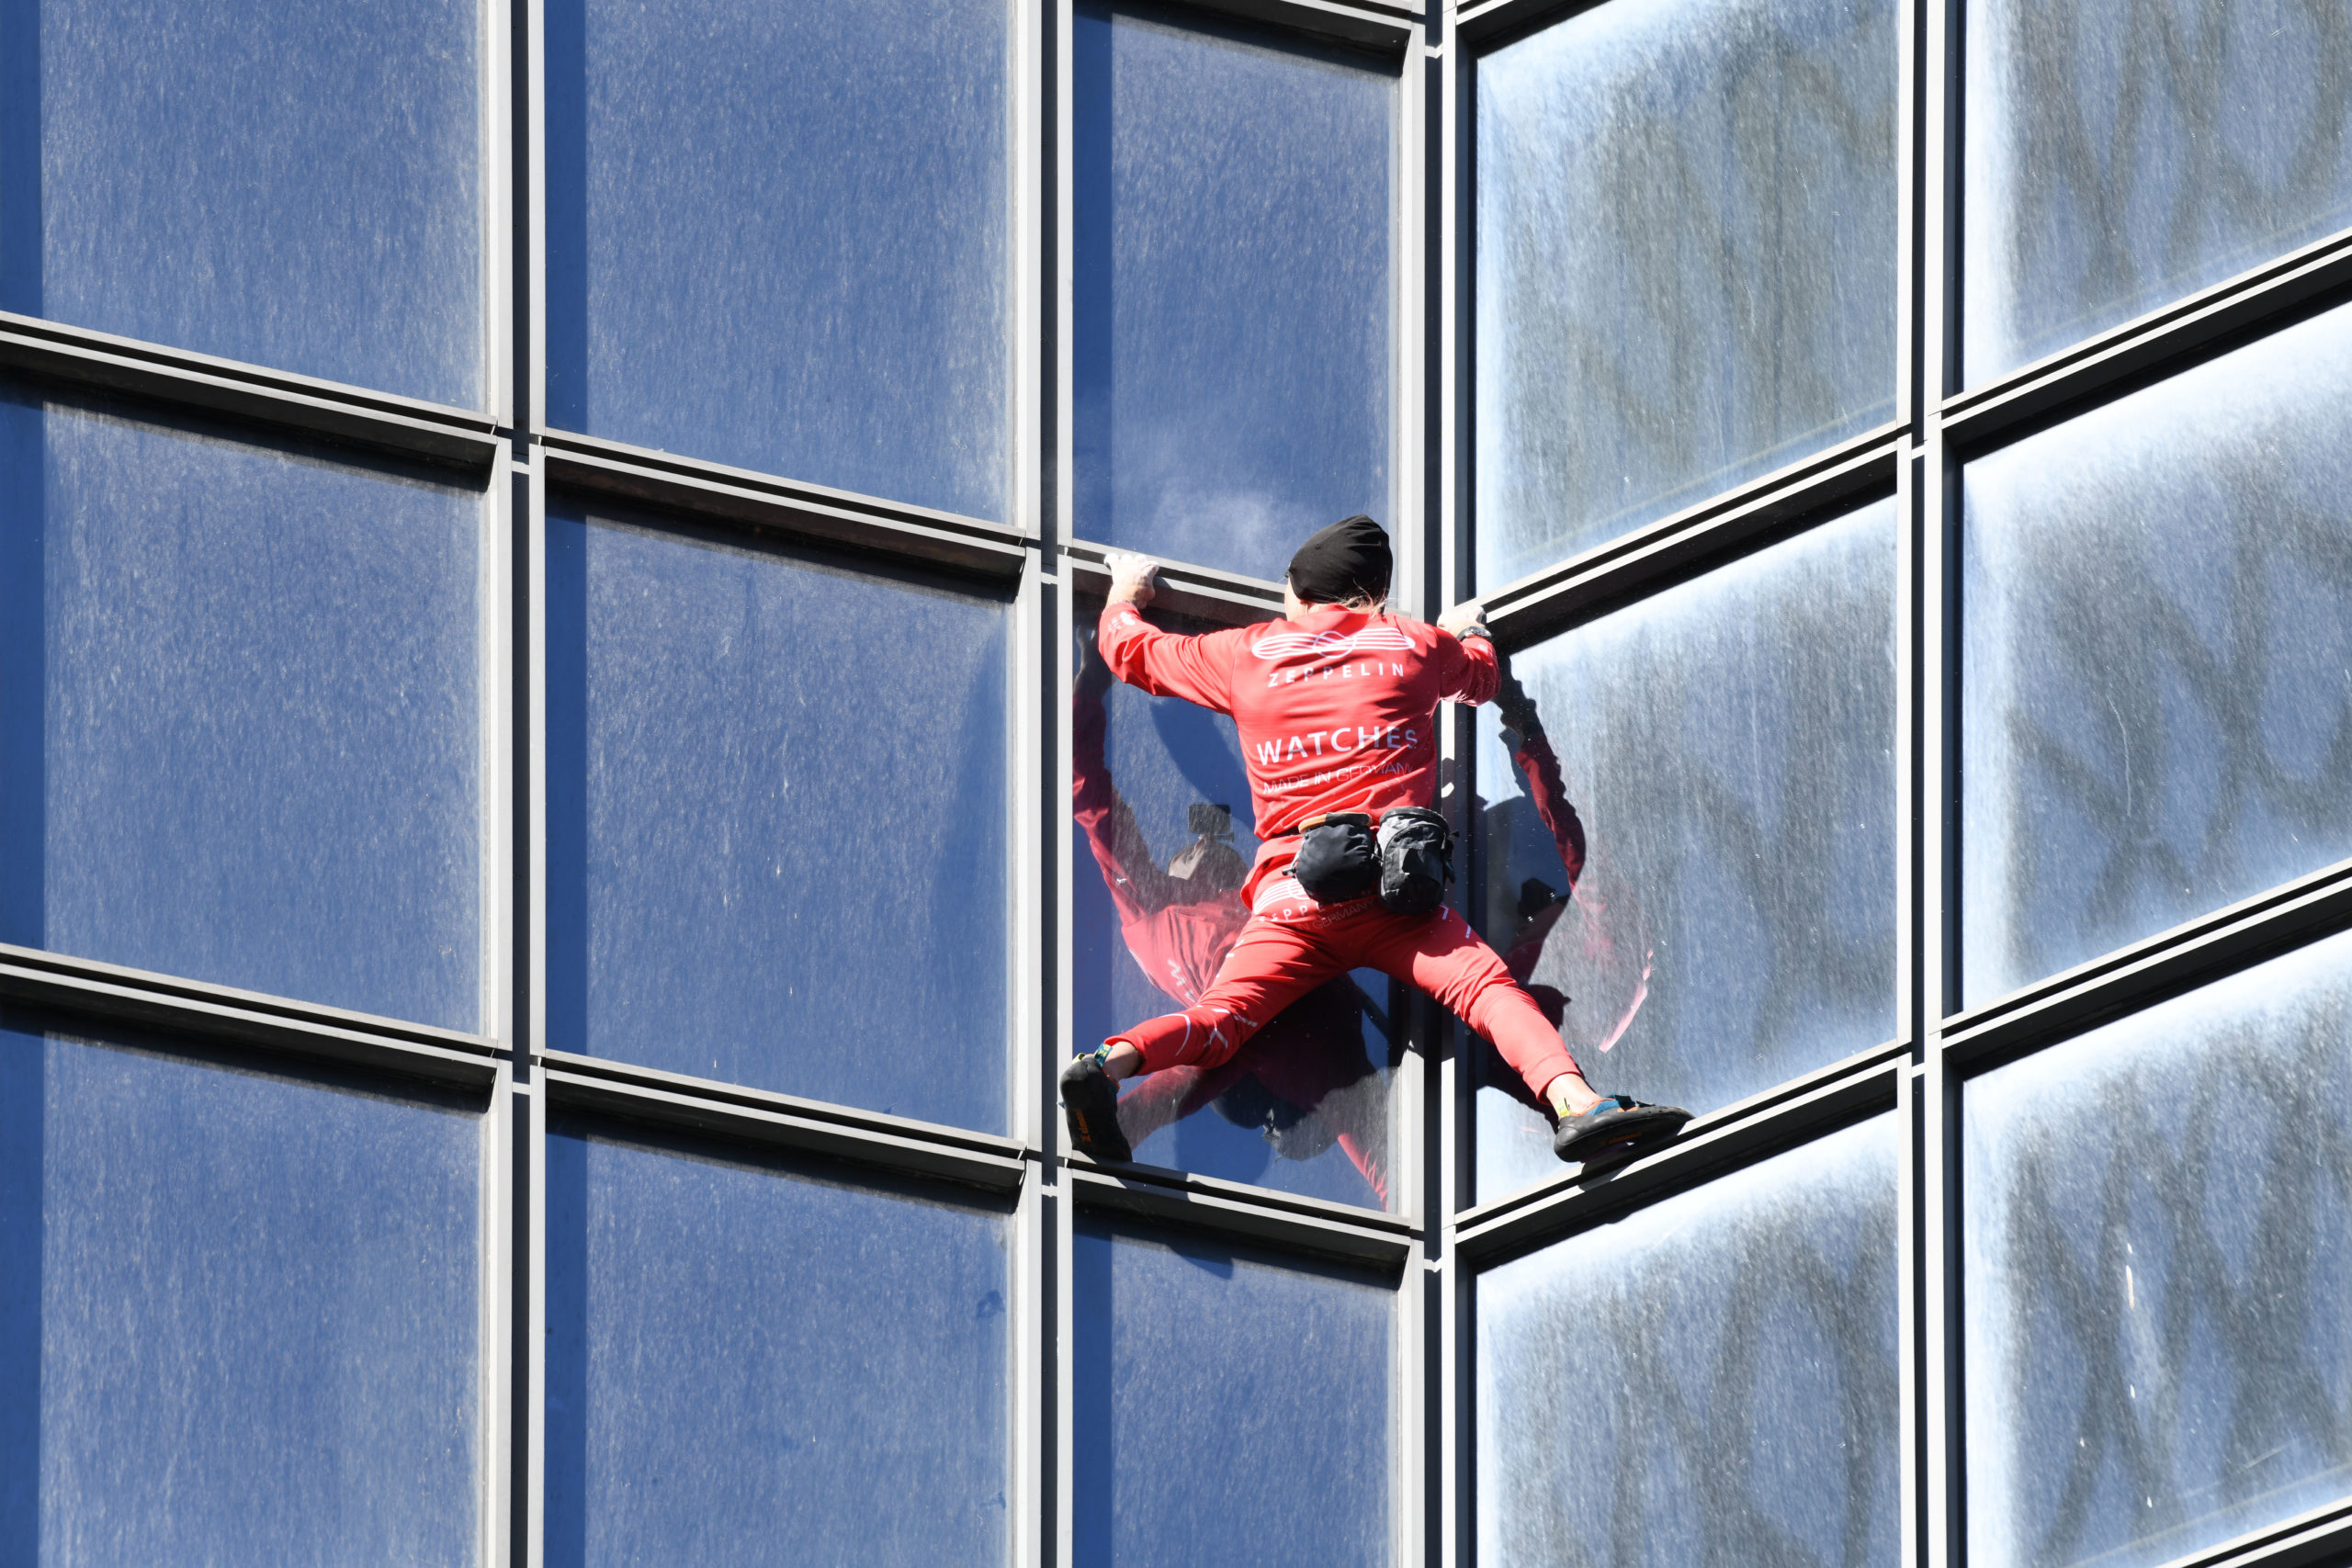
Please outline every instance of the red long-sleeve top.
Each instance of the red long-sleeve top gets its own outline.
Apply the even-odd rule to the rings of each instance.
[[[1244,896],[1251,905],[1267,877],[1295,857],[1300,840],[1286,832],[1306,818],[1334,811],[1380,813],[1397,807],[1430,805],[1439,761],[1433,717],[1440,701],[1478,704],[1493,696],[1499,680],[1494,651],[1484,638],[1461,639],[1420,621],[1318,605],[1298,621],[1264,623],[1192,637],[1150,626],[1130,603],[1107,604],[1099,623],[1098,648],[1114,674],[1151,694],[1179,697],[1235,717],[1261,842]]]

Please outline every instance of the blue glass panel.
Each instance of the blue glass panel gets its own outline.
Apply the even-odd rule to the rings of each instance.
[[[1896,516],[1882,502],[1514,655],[1501,701],[1481,710],[1477,775],[1483,827],[1482,933],[1559,1022],[1563,1037],[1598,1089],[1709,1111],[1892,1037],[1897,1028],[1895,705]],[[1551,1125],[1531,1089],[1481,1043],[1472,1063],[1478,1100],[1477,1191],[1489,1198],[1561,1169],[1550,1151]]]
[[[0,940],[460,1029],[478,1020],[480,812],[477,580],[481,493],[348,457],[0,389]]]
[[[480,399],[481,344],[478,39],[482,24],[476,0],[307,0],[258,6],[229,0],[0,0],[0,309],[446,402],[469,404]]]
[[[1257,1568],[1262,1564],[1371,1565],[1390,1562],[1393,1289],[1384,1284],[1231,1251],[1204,1239],[1115,1232],[1081,1217],[1072,1242],[1072,1561],[1094,1568]]]
[[[1973,462],[1965,469],[1962,751],[1963,994],[1973,1005],[2352,853],[2352,531],[2342,501],[2352,481],[2352,310],[2338,310]]]
[[[716,533],[562,513],[559,502],[548,520],[548,1000],[549,1037],[559,1047],[957,1125],[1001,1129],[1005,1118],[1008,987],[1008,667],[1012,615],[1008,601]]]
[[[1511,1568],[1604,1562],[1619,1568],[1730,1568],[1743,1564],[1890,1566],[1901,1562],[1896,1125],[1884,1115],[1481,1275],[1476,1286],[1476,1442],[1479,1562]]]
[[[1394,65],[1306,48],[1272,34],[1193,18],[1181,28],[1143,13],[1081,2],[1073,18],[1073,383],[1077,532],[1085,537],[1266,578],[1280,578],[1295,547],[1313,528],[1359,511],[1391,519],[1392,171],[1397,93]]]
[[[2104,1568],[2150,1568],[2352,1494],[2352,937],[2338,936],[1983,1076],[1968,1084],[1963,1102],[1964,1353],[1970,1562],[1992,1568],[2098,1562]]]
[[[1007,1217],[856,1185],[723,1149],[667,1140],[639,1142],[613,1127],[559,1122],[547,1143],[546,1562],[553,1568],[689,1562],[715,1568],[785,1562],[849,1565],[1004,1562],[1010,1551]]]
[[[1091,646],[1099,602],[1080,601],[1073,738],[1073,1036],[1082,1050],[1140,1021],[1189,1006],[1212,981],[1249,915],[1239,889],[1257,850],[1248,785],[1232,720],[1174,698],[1154,698],[1114,680]],[[1172,1068],[1130,1083],[1119,1116],[1139,1161],[1373,1208],[1390,1205],[1391,1071],[1399,1058],[1390,1025],[1391,984],[1375,970],[1338,978],[1268,1022],[1229,1062],[1213,1069]],[[1164,615],[1154,617],[1170,630],[1206,629]]]
[[[365,1081],[180,1055],[141,1036],[89,1037],[0,1013],[0,1562],[17,1563],[469,1563],[477,1529],[481,1105],[383,1093]]]
[[[1965,66],[1965,361],[1970,380],[1984,380],[2352,223],[2352,10],[2302,0],[1984,0],[1970,8]]]
[[[1493,588],[1891,419],[1896,371],[1898,7],[1889,0],[1611,0],[1483,58],[1477,73],[1477,530],[1479,585]]]
[[[862,0],[856,5],[778,6],[763,0],[546,0],[547,396],[550,423],[570,429],[985,518],[1007,516],[1009,15],[1004,0]]]

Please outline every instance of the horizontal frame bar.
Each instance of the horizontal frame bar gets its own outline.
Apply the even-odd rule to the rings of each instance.
[[[1169,561],[1154,557],[1160,568],[1158,592],[1151,607],[1225,625],[1248,625],[1283,614],[1284,601],[1283,584],[1187,563]],[[1075,589],[1080,594],[1104,595],[1111,580],[1103,560],[1115,547],[1075,540],[1064,547]]]
[[[1890,423],[1491,592],[1481,592],[1489,626],[1507,649],[1517,648],[1590,618],[1876,494],[1893,494],[1908,430]]]
[[[1945,1058],[1964,1075],[1981,1072],[2043,1045],[2140,1010],[2352,925],[2352,860],[2347,860],[2067,970],[1947,1020],[1942,1030]]]
[[[359,446],[481,474],[487,472],[501,444],[494,422],[486,415],[0,311],[0,367],[69,385],[128,394],[300,433],[328,442]]]
[[[2352,1560],[2352,1499],[2346,1499],[2294,1517],[2206,1550],[2173,1560],[2162,1568],[2314,1568],[2321,1564],[2335,1565]]]
[[[0,998],[58,1011],[241,1044],[320,1061],[345,1064],[471,1090],[486,1090],[495,1082],[503,1051],[490,1038],[6,944],[0,944]]]
[[[2346,230],[1941,402],[1941,425],[1955,446],[1974,451],[2039,427],[2050,420],[2136,389],[2159,372],[2171,373],[2234,344],[2234,340],[2334,294],[2352,289],[2352,230]]]
[[[1395,1216],[1148,1167],[1103,1167],[1077,1156],[1064,1160],[1075,1202],[1082,1209],[1136,1216],[1164,1224],[1360,1266],[1400,1269],[1415,1247],[1418,1231],[1409,1222]]]
[[[586,436],[549,432],[538,436],[549,481],[580,491],[757,528],[797,540],[922,561],[1006,584],[1017,581],[1034,541],[1019,530],[975,519]]]
[[[1456,37],[1474,53],[1491,50],[1596,6],[1601,0],[1482,0],[1461,8],[1456,22]]]
[[[1012,1139],[814,1101],[786,1095],[560,1052],[536,1052],[552,1103],[787,1149],[1007,1193],[1019,1190],[1035,1154]]]
[[[1219,14],[1392,53],[1401,52],[1409,43],[1414,27],[1422,20],[1423,12],[1377,0],[1182,0],[1178,8]]]
[[[1456,1224],[1456,1254],[1473,1268],[1490,1267],[1525,1251],[1689,1189],[1732,1168],[1785,1150],[1897,1106],[1898,1081],[1910,1068],[1908,1042],[1892,1042],[1782,1089],[1697,1120],[1669,1145],[1589,1180],[1580,1172],[1465,1213]]]

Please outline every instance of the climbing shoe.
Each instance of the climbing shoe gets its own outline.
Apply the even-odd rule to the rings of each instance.
[[[1075,1057],[1060,1075],[1060,1087],[1071,1144],[1079,1151],[1098,1161],[1131,1161],[1132,1148],[1119,1127],[1117,1118],[1118,1090],[1100,1058],[1091,1053]]]
[[[1554,1141],[1555,1153],[1563,1162],[1591,1165],[1617,1158],[1629,1158],[1645,1147],[1668,1140],[1690,1119],[1690,1112],[1681,1108],[1651,1104],[1621,1095],[1606,1096],[1582,1114],[1561,1119]]]

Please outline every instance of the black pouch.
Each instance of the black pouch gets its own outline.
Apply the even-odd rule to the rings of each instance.
[[[1344,903],[1374,892],[1380,879],[1381,865],[1370,818],[1365,814],[1330,814],[1303,832],[1301,847],[1290,869],[1305,892],[1318,904]]]
[[[1398,807],[1383,815],[1377,836],[1380,902],[1391,912],[1409,916],[1428,916],[1440,907],[1452,878],[1450,827],[1442,814],[1428,808]]]

